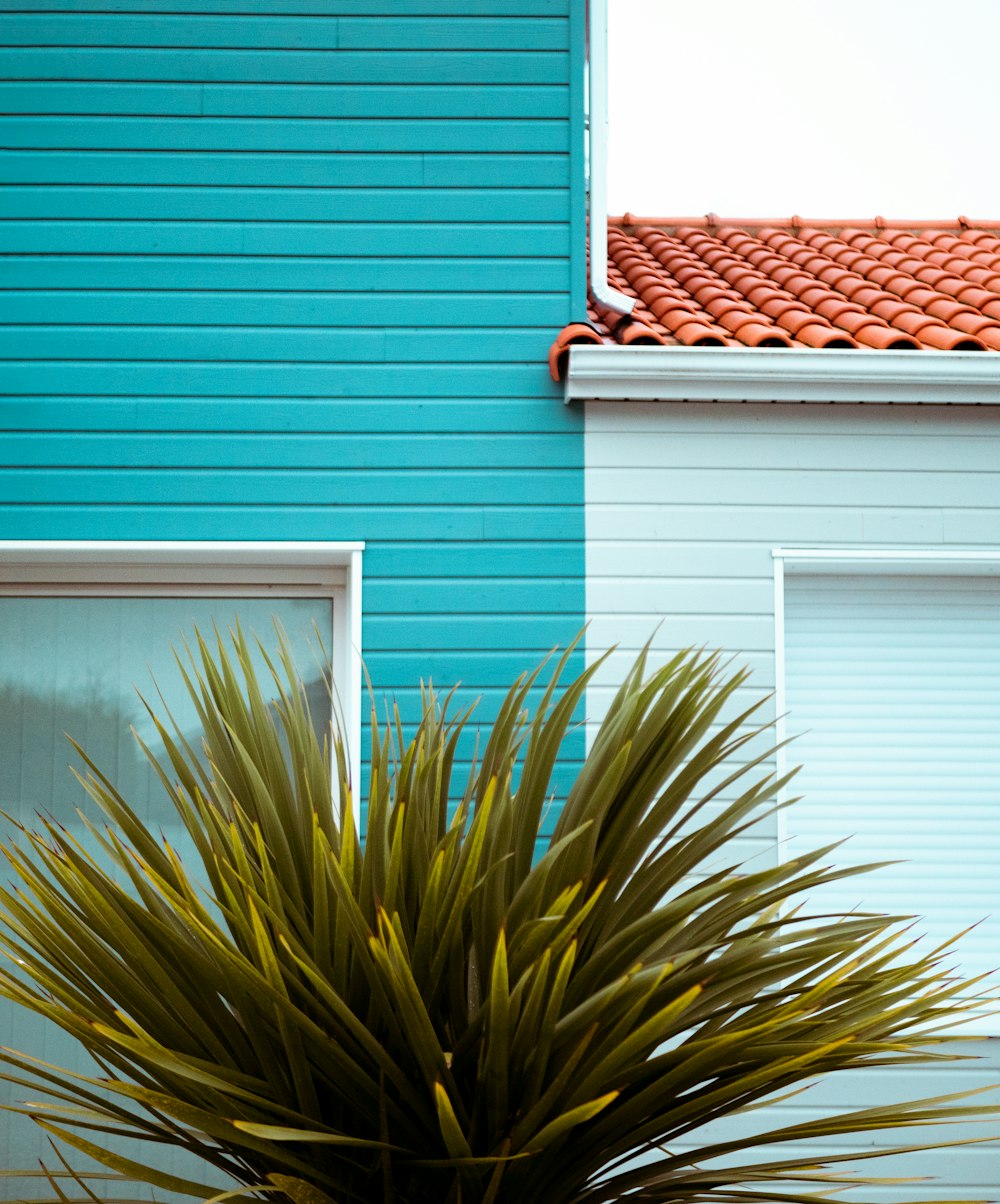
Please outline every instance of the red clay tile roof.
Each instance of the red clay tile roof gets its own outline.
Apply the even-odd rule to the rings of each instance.
[[[575,324],[562,331],[550,353],[550,370],[558,380],[570,344],[575,342],[701,346],[963,350],[1000,350],[1000,223],[948,222],[829,222],[794,218],[780,221],[728,220],[709,215],[705,218],[643,219],[628,215],[608,220],[608,281],[613,287],[638,299],[632,315],[624,318],[589,301],[590,326]]]

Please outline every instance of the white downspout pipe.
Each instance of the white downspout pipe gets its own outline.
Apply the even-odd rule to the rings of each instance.
[[[620,314],[629,315],[635,306],[635,300],[610,286],[607,277],[607,153],[608,129],[608,39],[607,0],[588,0],[589,100],[589,282],[591,294],[598,303]]]

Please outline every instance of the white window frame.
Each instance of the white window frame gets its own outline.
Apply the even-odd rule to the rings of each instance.
[[[785,579],[787,574],[804,573],[811,575],[857,573],[927,575],[1000,576],[1000,549],[967,550],[934,548],[887,549],[854,547],[796,548],[774,547],[772,551],[774,567],[774,628],[776,735],[776,773],[782,778],[789,769],[786,720],[787,707],[785,637]],[[794,785],[779,792],[776,821],[778,862],[786,860],[789,844],[788,809],[781,806],[794,791]],[[961,1031],[971,1035],[1000,1037],[1000,1015],[975,1015],[962,1023]]]
[[[0,540],[0,596],[70,596],[311,597],[331,600],[332,630],[322,633],[331,648],[333,676],[342,715],[354,787],[354,815],[360,819],[359,785],[361,758],[362,644],[362,542],[176,541],[78,541]]]

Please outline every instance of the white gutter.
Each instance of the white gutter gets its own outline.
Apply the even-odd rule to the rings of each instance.
[[[607,151],[608,129],[608,65],[607,0],[588,0],[589,92],[589,186],[590,292],[600,304],[622,315],[631,314],[636,300],[612,288],[607,281]]]
[[[569,349],[569,364],[565,382],[565,400],[722,401],[849,403],[1000,404],[1000,353],[869,350],[702,348],[666,346],[574,346]]]

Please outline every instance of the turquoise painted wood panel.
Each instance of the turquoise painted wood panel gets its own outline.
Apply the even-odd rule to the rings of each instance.
[[[297,187],[467,187],[559,187],[568,182],[568,164],[563,156],[490,154],[486,156],[391,153],[383,150],[379,155],[327,154],[310,156],[283,154],[191,154],[163,151],[108,153],[101,152],[15,151],[0,153],[0,183],[39,184],[101,184],[110,177],[121,185],[211,185],[229,187],[279,187],[290,181]]]
[[[548,578],[558,579],[562,586],[575,586],[576,548],[573,542],[542,541],[534,542],[523,540],[512,546],[496,545],[490,551],[490,568],[492,577],[502,578],[507,586],[521,578],[540,585]],[[480,549],[474,544],[454,541],[448,545],[417,545],[387,541],[385,545],[386,553],[402,554],[409,550],[414,556],[407,562],[405,576],[415,590],[420,587],[425,575],[433,576],[439,582],[455,577],[470,580],[482,571]],[[396,583],[396,579],[369,577],[368,584],[373,588]]]
[[[136,15],[107,15],[93,12],[20,14],[8,16],[3,25],[4,45],[38,47],[129,47],[254,48],[267,49],[336,50],[340,42],[340,23],[336,17],[261,17],[249,22],[233,22],[225,16],[177,15],[163,11]]]
[[[0,429],[0,537],[33,539],[366,540],[363,648],[374,686],[397,700],[407,733],[417,718],[421,677],[481,700],[476,719],[489,723],[509,682],[580,631],[584,610],[581,416],[565,408],[544,362],[551,338],[583,304],[582,3],[576,0],[104,0],[0,0]],[[582,756],[582,733],[575,732],[555,789],[564,793]],[[471,730],[458,752],[463,770],[475,753]],[[58,1040],[48,1050],[58,1062],[67,1050]]]
[[[237,538],[287,540],[320,540],[351,537],[348,533],[363,530],[371,546],[383,541],[475,541],[483,558],[489,559],[500,540],[518,548],[525,542],[564,538],[567,528],[583,521],[583,508],[567,509],[558,519],[544,506],[502,507],[477,505],[416,503],[408,505],[311,504],[280,507],[255,505],[245,499],[223,504],[169,504],[101,503],[62,505],[36,500],[10,505],[0,504],[0,525],[14,537],[29,539],[153,539],[226,540]]]
[[[378,17],[260,17],[252,22],[234,23],[230,18],[197,15],[177,16],[164,12],[127,16],[109,16],[92,13],[48,14],[10,16],[4,23],[4,43],[9,46],[52,47],[129,47],[256,48],[275,50],[411,49],[417,45],[427,50],[513,50],[564,49],[565,24],[557,18],[397,17],[390,22]]]
[[[537,363],[513,364],[301,364],[273,365],[244,362],[235,367],[230,364],[194,364],[178,361],[170,363],[170,382],[178,395],[237,395],[249,398],[277,396],[368,398],[434,393],[440,396],[501,398],[508,392],[523,396],[539,385]],[[6,387],[22,394],[34,388],[43,393],[56,393],[66,387],[68,377],[72,376],[75,390],[88,395],[156,395],[165,383],[166,368],[150,361],[95,362],[68,360],[47,362],[9,361],[3,370]],[[232,373],[239,371],[238,387]]]
[[[559,120],[507,118],[503,120],[478,120],[469,116],[452,120],[283,118],[270,116],[249,120],[245,117],[201,117],[196,123],[173,116],[128,115],[113,118],[54,115],[27,117],[0,117],[0,145],[7,148],[44,148],[184,150],[272,151],[372,152],[390,143],[396,151],[565,152],[569,149],[569,122]]]
[[[476,400],[416,397],[401,400],[378,398],[370,403],[378,409],[355,406],[351,400],[323,398],[262,399],[249,408],[242,398],[163,397],[143,396],[142,401],[88,396],[84,407],[78,399],[60,397],[0,395],[0,425],[12,430],[155,431],[319,432],[368,433],[376,423],[381,432],[450,432],[454,431],[553,432],[566,437],[565,421],[555,407],[539,413],[537,399],[505,395],[501,407],[493,396]]]
[[[424,49],[383,52],[363,50],[343,51],[333,55],[328,51],[277,51],[144,48],[141,57],[128,49],[79,47],[35,48],[0,48],[0,73],[5,79],[108,80],[289,83],[424,84],[568,83],[568,59],[565,53],[540,51],[532,52],[455,51],[431,56]]]
[[[29,325],[16,325],[0,331],[0,356],[25,359],[96,360],[124,359],[317,363],[398,363],[424,362],[481,363],[508,357],[513,361],[541,360],[546,354],[551,339],[548,331],[511,329],[486,333],[477,330],[387,331],[269,329],[257,327],[202,328],[190,331],[182,327],[122,327],[98,328],[62,327],[57,336]]]
[[[152,507],[147,504],[121,503],[54,505],[46,501],[31,501],[12,505],[0,505],[0,521],[16,538],[37,539],[69,539],[167,540],[172,539],[229,540],[239,531],[244,538],[321,540],[340,537],[343,532],[365,530],[368,541],[401,540],[425,541],[429,539],[477,541],[481,548],[486,531],[482,506],[440,505],[387,506],[311,504],[286,507],[260,506],[251,504],[175,504]],[[541,538],[528,522],[525,538]],[[518,543],[523,529],[519,523],[516,538]],[[502,536],[491,533],[491,543]]]
[[[55,81],[0,81],[0,107],[4,113],[69,115],[85,126],[85,115],[128,114],[142,116],[225,116],[243,119],[266,117],[298,117],[313,120],[336,118],[364,118],[382,121],[433,117],[435,122],[453,118],[477,118],[485,112],[492,118],[565,118],[565,88],[544,83],[530,86],[500,84],[395,86],[391,84],[357,86],[306,83],[288,86],[269,82],[266,87],[238,84],[130,82],[128,90],[106,82],[75,81],[70,85]],[[190,137],[198,137],[199,122],[192,127]]]
[[[338,49],[406,49],[418,45],[430,51],[461,49],[515,50],[564,50],[566,46],[566,30],[564,21],[539,15],[520,20],[455,15],[432,17],[403,16],[388,22],[382,17],[345,16],[338,18]]]
[[[569,258],[570,242],[567,227],[554,223],[542,224],[523,230],[514,227],[497,229],[486,224],[427,224],[416,230],[403,224],[299,223],[295,225],[200,222],[194,230],[189,223],[142,223],[62,222],[41,228],[35,224],[20,221],[0,223],[0,253],[41,253],[53,254],[108,253],[140,255],[168,253],[218,255],[242,254],[318,256],[387,256],[438,257],[452,255]]]
[[[448,293],[282,292],[215,292],[76,289],[56,291],[22,290],[0,294],[0,321],[61,326],[78,324],[84,304],[92,321],[105,325],[175,326],[181,307],[187,328],[204,326],[343,327],[410,328],[417,311],[426,330],[443,327],[455,329],[481,328],[485,322],[495,331],[511,326],[551,330],[568,322],[570,310],[565,294],[559,292],[526,294],[468,293],[457,295]]]
[[[445,470],[388,466],[374,469],[290,470],[267,468],[142,469],[6,468],[0,478],[0,502],[40,501],[87,504],[114,503],[152,506],[182,497],[190,504],[223,504],[248,494],[259,504],[280,506],[350,502],[356,505],[402,503],[417,496],[424,504],[456,503],[485,505],[515,497],[520,503],[558,507],[571,504],[578,496],[577,471],[568,468],[537,471],[498,468]]]
[[[545,16],[570,14],[573,0],[405,0],[405,4],[389,0],[169,0],[171,13],[248,15],[258,18],[269,15],[379,15],[398,19],[399,14],[440,16],[444,14],[485,16]],[[1,0],[0,13],[61,12],[111,13],[163,12],[164,0]]]
[[[369,609],[380,616],[379,621],[389,614],[430,616],[445,613],[507,616],[511,613],[558,616],[565,605],[574,605],[578,584],[571,578],[551,578],[540,581],[532,577],[487,577],[454,579],[454,575],[429,577],[407,582],[405,591],[398,582],[381,579],[366,582],[366,598]],[[527,566],[518,565],[523,574]]]
[[[500,463],[506,469],[527,468],[575,469],[574,450],[562,434],[418,432],[404,434],[358,433],[348,439],[342,434],[300,434],[268,433],[264,440],[260,434],[226,433],[196,435],[189,432],[128,433],[75,431],[71,433],[10,433],[4,439],[3,460],[7,467],[43,467],[56,463],[66,468],[158,469],[228,469],[323,471],[336,464],[338,471],[368,469],[382,461],[392,464],[392,472],[411,471],[493,469]]]
[[[436,653],[446,642],[455,650],[468,651],[476,656],[493,651],[506,654],[510,643],[510,618],[506,615],[435,615],[413,614],[394,615],[374,614],[368,618],[368,627],[377,645],[405,646],[408,651]],[[543,653],[560,643],[565,637],[565,622],[559,613],[550,615],[520,614],[517,619],[525,650],[533,648]],[[469,669],[457,669],[460,674],[467,674]]]
[[[402,87],[391,84],[368,84],[361,88],[335,84],[269,84],[266,89],[246,87],[240,84],[208,83],[201,85],[204,114],[247,117],[307,116],[315,118],[366,117],[376,112],[386,119],[425,117],[440,119],[463,117],[565,118],[564,87],[543,81],[529,86],[513,84],[494,85],[485,80],[479,84],[435,82],[416,86]]]
[[[521,293],[526,290],[567,291],[569,260],[500,258],[356,259],[279,256],[153,256],[135,257],[78,255],[6,258],[0,261],[0,287],[63,288],[125,288],[237,290],[356,291],[362,281],[372,291],[408,289],[424,292],[432,282],[443,292],[488,291]]]
[[[489,221],[496,212],[496,197],[491,189],[336,189],[302,189],[294,185],[278,188],[151,188],[97,185],[41,187],[13,185],[0,190],[0,217],[21,218],[28,211],[37,220],[55,218],[101,218],[155,220],[327,221],[333,213],[341,220],[354,222],[369,221]],[[553,222],[565,218],[565,193],[557,189],[506,189],[503,196],[505,213],[512,222]]]

